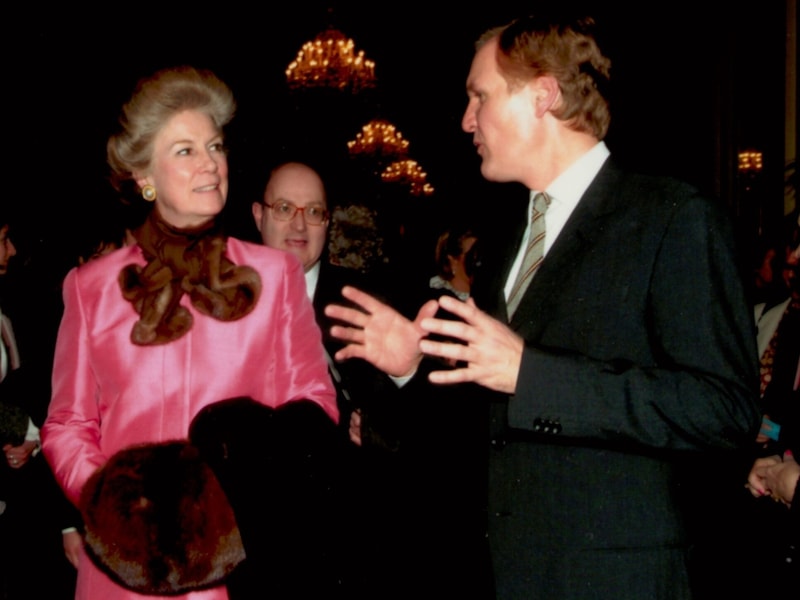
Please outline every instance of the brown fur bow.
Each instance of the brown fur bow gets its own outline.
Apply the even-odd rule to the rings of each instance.
[[[140,316],[131,333],[133,343],[139,345],[154,345],[167,343],[182,336],[192,327],[193,319],[189,311],[178,303],[185,292],[197,310],[220,321],[233,321],[246,315],[256,306],[261,290],[261,279],[252,267],[235,265],[224,255],[227,243],[213,222],[193,230],[177,229],[164,222],[154,209],[135,235],[148,262],[144,267],[133,264],[127,266],[120,272],[119,281],[124,298],[130,302]]]

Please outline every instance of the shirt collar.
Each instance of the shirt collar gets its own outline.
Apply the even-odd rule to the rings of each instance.
[[[319,261],[313,265],[312,268],[305,272],[306,289],[309,300],[313,300],[314,295],[318,281],[320,272],[320,263]]]
[[[600,141],[574,162],[549,185],[546,191],[551,198],[552,202],[564,203],[574,206],[578,202],[597,174],[610,154],[609,150],[604,142]],[[531,190],[531,198],[538,192]]]

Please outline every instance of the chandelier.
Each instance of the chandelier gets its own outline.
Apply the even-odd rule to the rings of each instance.
[[[338,30],[331,28],[320,34],[312,41],[306,42],[298,53],[296,59],[290,63],[286,71],[287,82],[291,89],[306,88],[329,88],[356,93],[364,89],[375,87],[374,62],[365,58],[364,51],[355,51],[354,42]]]
[[[366,155],[378,158],[383,157],[389,157],[393,159],[405,158],[409,143],[396,128],[396,127],[387,121],[379,119],[374,119],[362,127],[361,131],[357,134],[355,139],[347,142],[348,152],[353,156],[362,156]]]
[[[406,159],[394,162],[387,166],[385,170],[381,173],[381,179],[386,182],[405,184],[409,186],[411,194],[415,196],[430,195],[434,192],[434,188],[426,181],[427,175],[415,160]]]
[[[747,151],[739,152],[738,157],[738,171],[745,173],[757,173],[762,171],[763,165],[763,160],[761,152],[750,150],[752,151]]]

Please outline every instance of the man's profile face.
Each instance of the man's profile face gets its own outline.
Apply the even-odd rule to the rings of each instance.
[[[277,220],[268,206],[287,201],[301,210],[313,206],[327,208],[326,197],[323,183],[315,171],[304,165],[296,163],[290,163],[279,168],[272,176],[264,192],[263,204],[257,202],[253,204],[253,215],[264,245],[289,252],[300,258],[305,271],[310,270],[319,260],[325,246],[328,222],[317,225],[311,225],[306,222],[305,213],[299,210],[290,221]]]
[[[16,249],[9,236],[9,225],[3,225],[0,229],[0,275],[6,274],[8,267],[9,260],[16,254]]]
[[[482,159],[481,172],[486,179],[493,181],[515,181],[523,183],[524,173],[531,168],[531,150],[535,150],[536,133],[540,126],[535,114],[535,98],[534,87],[530,84],[515,86],[512,90],[500,70],[496,59],[497,39],[493,39],[484,44],[475,54],[467,80],[468,105],[462,120],[462,127],[465,132],[473,134],[473,142]]]

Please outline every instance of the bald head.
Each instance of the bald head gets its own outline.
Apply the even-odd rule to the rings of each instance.
[[[254,202],[252,208],[254,220],[265,245],[292,253],[300,259],[306,272],[310,270],[320,259],[326,243],[328,220],[316,225],[309,223],[307,219],[308,211],[314,209],[327,211],[327,202],[325,188],[320,176],[310,167],[302,163],[290,162],[282,165],[273,170],[265,189],[262,202]],[[284,207],[284,213],[290,213],[293,206],[300,210],[289,220],[282,220],[276,217],[276,207]]]

